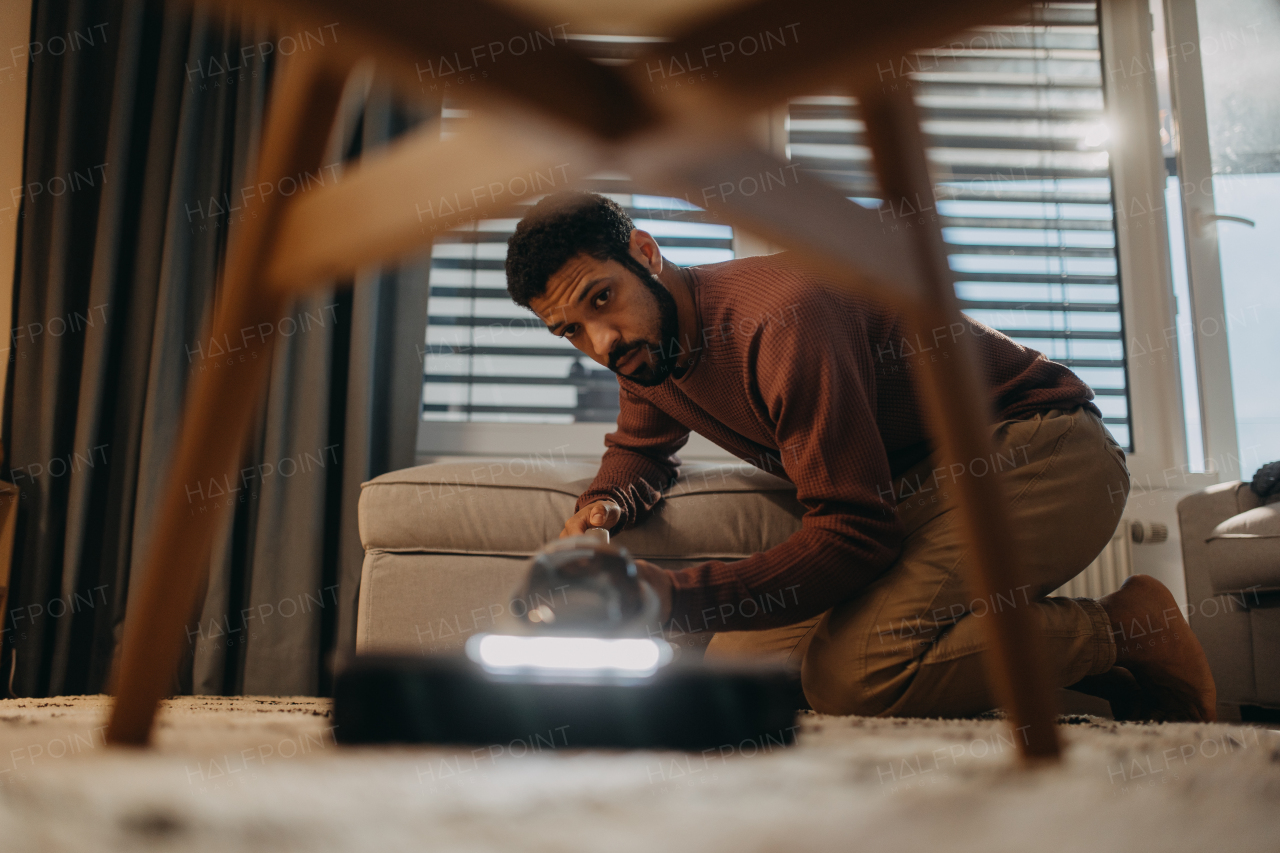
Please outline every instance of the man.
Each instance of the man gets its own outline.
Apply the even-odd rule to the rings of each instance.
[[[587,356],[618,374],[621,411],[597,475],[561,535],[596,527],[618,530],[644,522],[676,475],[680,450],[692,429],[740,458],[792,481],[805,512],[801,529],[780,545],[737,562],[712,561],[673,572],[639,560],[641,575],[659,592],[665,621],[676,631],[715,631],[706,656],[784,660],[799,668],[806,699],[820,713],[955,717],[984,711],[994,704],[983,674],[983,616],[1005,607],[1027,607],[1043,632],[1050,675],[1056,685],[1123,683],[1130,687],[1128,714],[1168,719],[1214,720],[1215,689],[1205,656],[1167,588],[1142,575],[1101,601],[1044,597],[1084,569],[1106,545],[1119,519],[1130,485],[1124,454],[1104,428],[1088,387],[1070,371],[974,320],[916,338],[893,311],[833,287],[788,253],[683,269],[665,262],[656,243],[613,202],[599,195],[565,192],[546,197],[529,212],[509,241],[506,268],[509,294]],[[963,336],[978,350],[996,414],[993,457],[939,468],[912,377],[924,359],[946,359]],[[965,553],[949,487],[959,477],[998,473],[1009,496],[1014,535],[1020,536],[1025,584],[983,601],[965,591]]]

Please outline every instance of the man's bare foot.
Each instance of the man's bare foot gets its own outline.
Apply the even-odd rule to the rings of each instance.
[[[1151,576],[1136,575],[1127,579],[1118,591],[1098,600],[1109,616],[1117,650],[1116,666],[1131,672],[1143,694],[1150,718],[1171,721],[1216,721],[1216,688],[1205,654],[1169,590]]]

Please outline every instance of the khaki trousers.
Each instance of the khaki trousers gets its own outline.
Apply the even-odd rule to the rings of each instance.
[[[898,512],[907,536],[896,563],[866,589],[810,620],[781,628],[716,634],[706,649],[707,659],[746,658],[788,663],[799,668],[806,698],[814,710],[825,713],[876,716],[969,716],[992,708],[995,703],[984,674],[985,632],[980,620],[1006,607],[1028,607],[1044,638],[1045,662],[1054,685],[1065,686],[1114,666],[1116,651],[1106,614],[1094,600],[1045,597],[1082,571],[1104,548],[1116,528],[1129,493],[1129,477],[1123,452],[1094,413],[1075,407],[993,426],[994,456],[972,461],[961,472],[927,459],[893,482]],[[1020,585],[983,600],[966,589],[968,551],[962,540],[953,503],[957,476],[998,476],[1008,497],[1012,529],[1022,560]]]

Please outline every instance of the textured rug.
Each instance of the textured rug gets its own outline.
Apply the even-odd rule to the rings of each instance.
[[[575,751],[571,730],[552,730],[483,749],[337,747],[327,701],[304,698],[184,698],[167,702],[152,751],[105,747],[106,696],[0,701],[0,845],[6,850],[268,850],[655,851],[819,851],[931,849],[995,851],[1277,850],[1280,840],[1280,733],[1261,727],[1217,725],[1136,725],[1072,716],[1062,730],[1068,747],[1062,764],[1025,772],[1016,769],[1012,731],[996,720],[932,721],[799,716],[796,747],[781,747],[773,736],[699,753]]]

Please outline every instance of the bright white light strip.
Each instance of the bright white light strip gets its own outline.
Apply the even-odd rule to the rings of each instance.
[[[467,644],[468,655],[488,669],[496,671],[509,671],[525,669],[581,674],[606,674],[639,676],[650,675],[671,658],[670,645],[650,639],[610,639],[590,637],[524,636],[485,634],[473,637]]]

